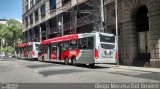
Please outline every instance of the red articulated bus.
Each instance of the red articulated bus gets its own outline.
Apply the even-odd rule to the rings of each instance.
[[[90,33],[76,34],[68,35],[51,39],[45,40],[41,42],[40,43],[40,50],[38,60],[41,61],[46,61],[61,62],[65,62],[63,63],[68,64],[70,63],[74,65],[75,64],[87,64],[93,66],[96,64],[105,63],[117,63],[117,55],[116,48],[115,37],[113,34],[103,33],[95,32],[97,33]]]
[[[39,45],[41,44],[38,42],[30,42],[26,43],[20,44],[16,47],[16,52],[18,60],[19,59],[38,59]]]

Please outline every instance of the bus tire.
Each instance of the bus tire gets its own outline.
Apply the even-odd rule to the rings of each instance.
[[[44,55],[42,58],[42,62],[46,61],[44,59]]]
[[[94,68],[95,66],[95,64],[89,64],[89,67]]]
[[[75,66],[77,63],[77,62],[75,57],[73,57],[71,61],[71,64]]]
[[[65,57],[64,62],[65,65],[68,65],[69,63],[69,61],[68,57]]]

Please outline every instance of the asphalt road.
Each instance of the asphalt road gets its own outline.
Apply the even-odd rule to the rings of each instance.
[[[90,68],[86,66],[82,65],[77,66],[65,65],[58,63],[50,63],[34,61],[25,60],[11,59],[0,59],[0,82],[2,83],[6,83],[10,82],[15,83],[123,83],[140,83],[138,82],[145,83],[160,83],[160,69],[145,68],[131,67],[124,67],[122,66],[118,67],[114,65],[98,65],[94,68]]]

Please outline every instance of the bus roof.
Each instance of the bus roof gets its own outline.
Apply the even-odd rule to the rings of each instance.
[[[78,34],[70,34],[72,35],[68,35],[60,37],[50,39],[42,41],[40,44],[41,45],[45,45],[54,43],[59,42],[65,41],[78,39]]]
[[[17,48],[21,48],[26,47],[33,44],[34,43],[40,44],[38,43],[40,42],[26,42],[28,43],[23,43],[18,45]]]
[[[106,33],[96,32],[92,32],[94,33],[89,33],[75,34],[67,35],[60,37],[58,37],[50,39],[45,40],[40,42],[40,45],[46,45],[50,44],[64,41],[75,40],[75,39],[88,37],[95,36],[97,34],[101,34],[109,36],[115,36],[112,34]]]
[[[18,45],[17,47],[20,48],[29,46],[30,42],[26,43],[23,43]]]

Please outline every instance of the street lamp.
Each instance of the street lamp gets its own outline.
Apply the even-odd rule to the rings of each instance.
[[[42,29],[40,25],[39,26],[40,31],[39,29],[40,36],[40,43],[42,40]]]
[[[63,26],[62,22],[59,21],[58,23],[59,29],[59,34],[60,32],[62,37],[63,35],[63,28],[62,24]]]
[[[116,50],[117,54],[116,52],[117,58],[117,65],[119,65],[119,61],[118,50],[119,52],[118,47],[118,7],[117,2],[118,4],[117,0],[115,0],[115,14],[116,20],[115,18],[116,22],[115,20],[116,24],[115,22],[116,26],[116,47],[117,45]]]

